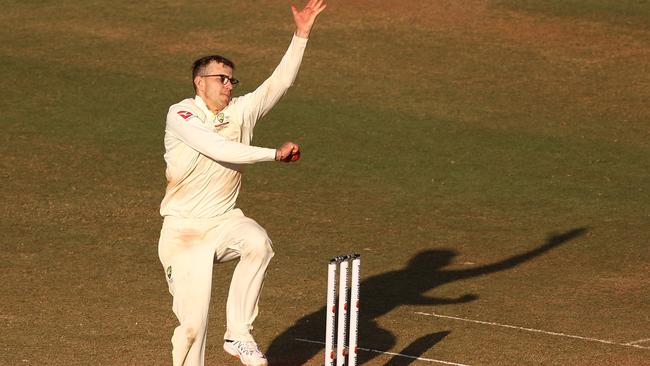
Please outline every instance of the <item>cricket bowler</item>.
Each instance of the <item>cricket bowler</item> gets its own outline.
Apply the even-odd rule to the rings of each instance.
[[[300,158],[300,147],[292,142],[286,142],[276,149],[252,146],[253,130],[258,120],[268,113],[293,83],[298,72],[310,32],[316,18],[326,7],[323,0],[310,0],[301,11],[291,5],[296,29],[289,47],[270,77],[251,93],[234,98],[231,93],[239,82],[234,76],[235,64],[221,55],[204,56],[193,63],[192,76],[195,95],[171,106],[167,114],[164,138],[167,188],[159,210],[164,219],[158,246],[158,253],[173,300],[172,309],[179,322],[172,335],[172,358],[174,366],[203,366],[206,346],[208,313],[211,296],[213,263],[238,259],[229,288],[226,310],[227,327],[224,336],[224,350],[231,355],[239,358],[243,365],[256,366],[268,365],[267,359],[259,349],[251,333],[258,310],[258,302],[267,267],[274,254],[271,241],[264,228],[243,213],[236,205],[245,165],[268,161],[294,162]]]

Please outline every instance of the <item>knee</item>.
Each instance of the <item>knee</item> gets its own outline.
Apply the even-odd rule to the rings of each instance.
[[[184,331],[184,335],[187,340],[188,344],[193,344],[195,341],[198,335],[198,331],[196,327],[191,326],[187,326]]]
[[[264,230],[257,230],[248,234],[246,240],[246,248],[243,253],[249,257],[258,258],[264,260],[268,260],[272,258],[274,254],[271,241],[267,234]]]
[[[186,322],[178,327],[175,332],[174,337],[183,343],[191,345],[204,333],[204,328],[202,322],[198,321],[192,321],[190,322]]]

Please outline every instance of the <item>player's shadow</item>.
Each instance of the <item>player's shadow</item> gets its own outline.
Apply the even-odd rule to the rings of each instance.
[[[587,228],[577,228],[566,232],[550,236],[545,243],[531,250],[491,264],[465,269],[445,269],[458,253],[445,249],[433,249],[420,252],[413,257],[405,268],[377,275],[361,281],[361,308],[359,320],[359,347],[380,351],[392,349],[396,343],[395,336],[389,331],[378,326],[376,319],[402,305],[440,305],[464,303],[478,299],[477,294],[465,294],[452,298],[429,297],[422,295],[432,289],[456,281],[493,273],[513,268],[569,241],[584,234]],[[272,342],[267,352],[267,356],[271,364],[293,366],[304,364],[318,353],[322,354],[325,324],[325,306],[317,311],[301,318]],[[399,353],[415,357],[419,357],[449,334],[448,330],[418,338]],[[360,350],[359,355],[359,365],[377,356],[378,352]],[[394,357],[387,365],[406,364],[410,362]]]
[[[406,366],[411,364],[416,361],[418,357],[431,348],[436,344],[444,339],[451,331],[442,331],[444,332],[431,333],[418,338],[402,350],[397,352],[385,365],[398,366]],[[412,357],[405,357],[402,355],[408,355]]]

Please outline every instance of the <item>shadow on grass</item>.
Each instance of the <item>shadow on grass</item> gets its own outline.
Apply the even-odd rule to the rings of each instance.
[[[393,356],[385,365],[398,366],[406,366],[411,364],[416,361],[418,357],[431,348],[436,344],[444,339],[451,331],[444,331],[442,332],[428,334],[417,339],[401,351],[397,352],[399,354]],[[404,355],[408,355],[412,357],[404,357]]]
[[[466,294],[453,298],[428,297],[423,294],[437,287],[456,281],[506,270],[521,264],[586,233],[587,228],[578,228],[549,237],[545,243],[530,251],[487,265],[474,268],[458,270],[447,270],[443,268],[450,265],[457,253],[451,250],[437,249],[423,251],[414,256],[405,268],[377,275],[363,280],[361,284],[361,307],[359,323],[360,348],[366,348],[381,351],[388,351],[396,345],[396,338],[391,332],[378,326],[375,320],[402,305],[442,305],[463,303],[473,301],[479,298],[476,294]],[[278,365],[302,365],[323,350],[323,345],[317,342],[323,341],[325,325],[325,306],[317,311],[302,318],[276,338],[269,347],[267,355],[271,364]],[[398,353],[412,357],[419,357],[449,334],[449,332],[439,332],[420,337]],[[377,352],[359,351],[359,365],[367,362],[376,356]],[[396,356],[387,365],[407,365],[414,360]],[[317,343],[299,341],[299,339],[309,340]]]

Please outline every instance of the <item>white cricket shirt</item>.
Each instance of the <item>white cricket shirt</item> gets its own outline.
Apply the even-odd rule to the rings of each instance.
[[[186,218],[214,218],[235,208],[237,198],[241,185],[241,178],[245,164],[275,160],[275,149],[250,146],[252,140],[254,127],[258,119],[264,116],[279,100],[293,83],[300,66],[307,40],[294,35],[289,47],[271,76],[254,91],[245,95],[233,98],[227,106],[216,115],[210,111],[201,97],[189,98],[171,106],[167,115],[165,134],[164,138],[167,186],[160,210],[160,215]]]

